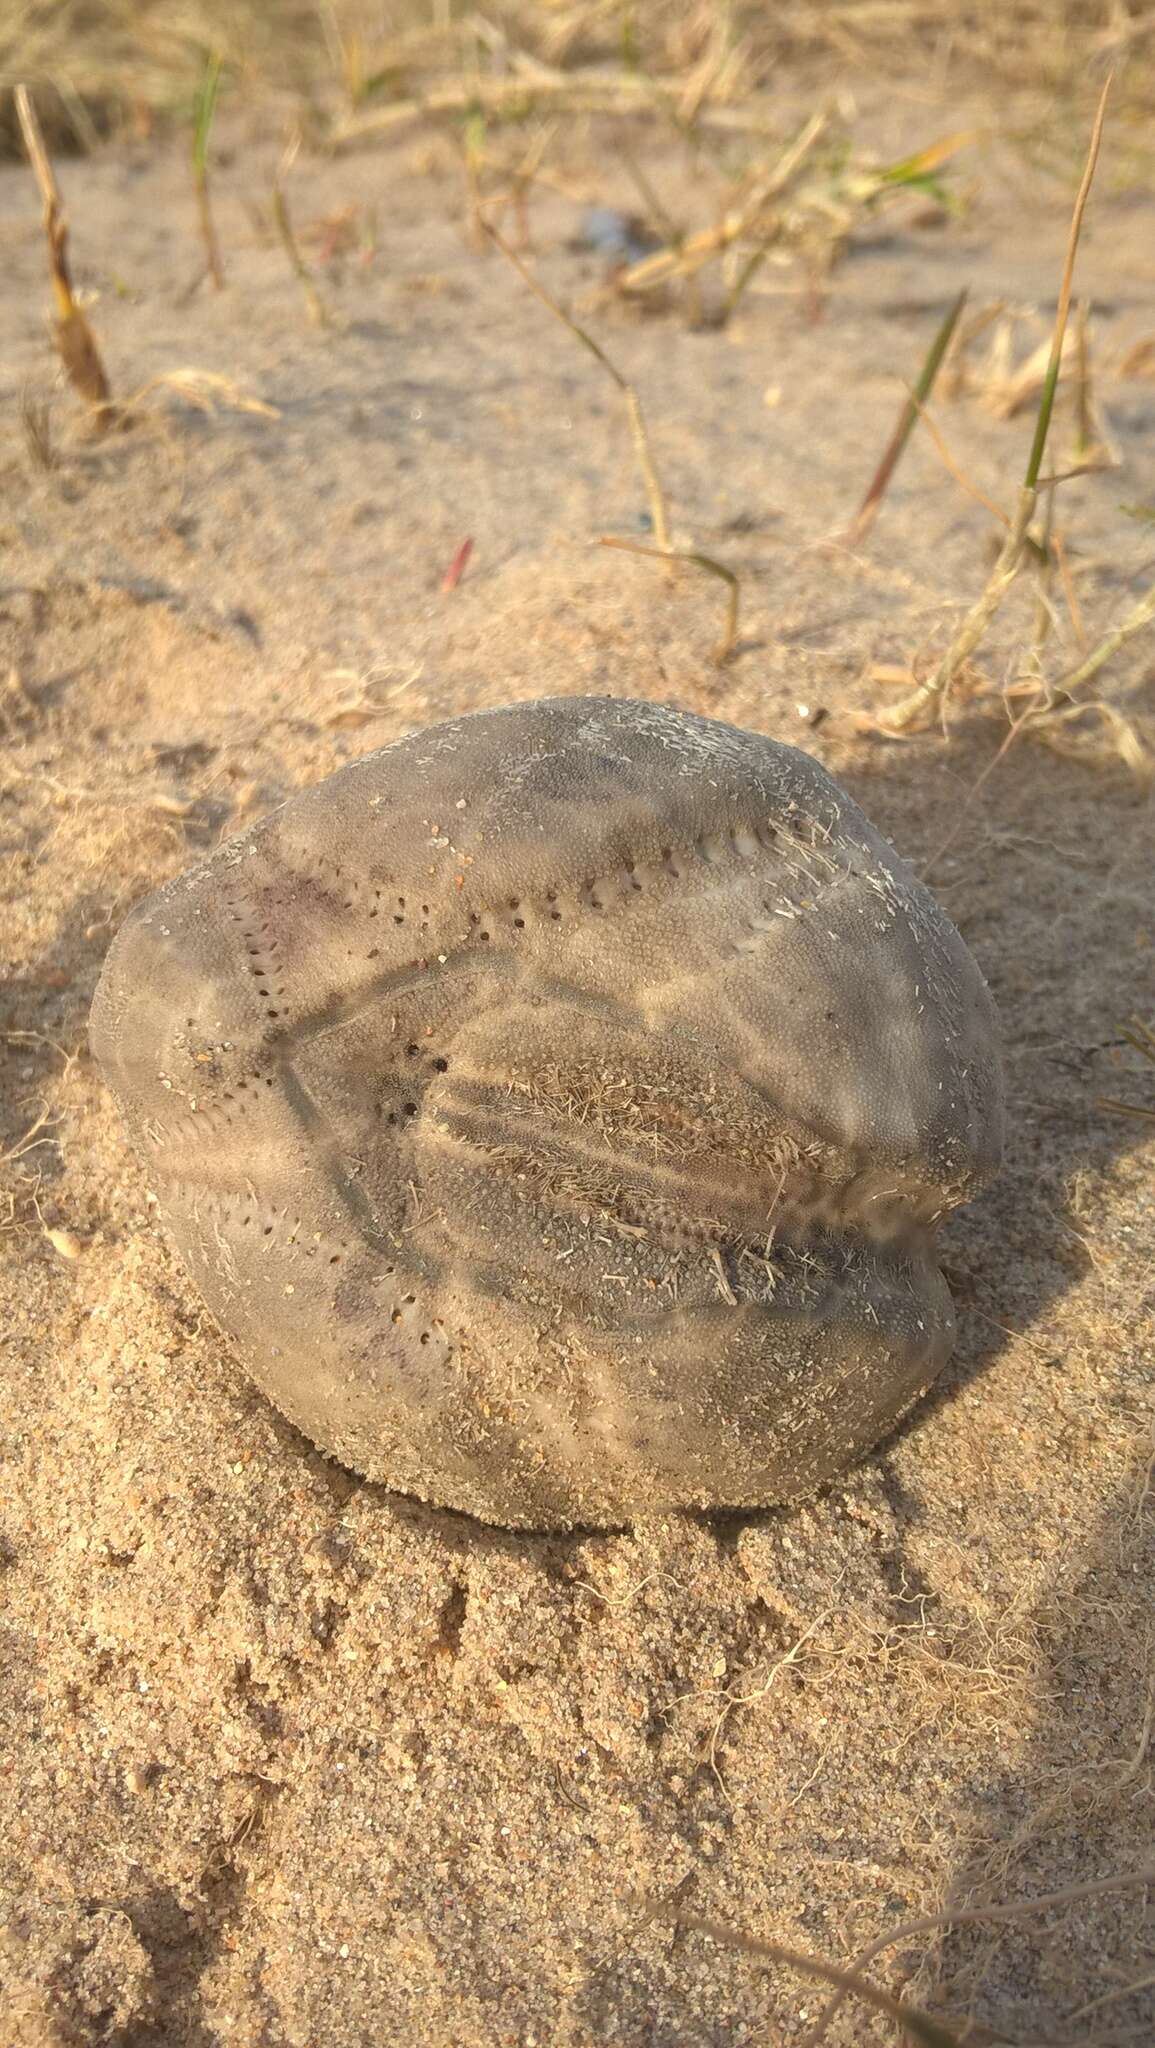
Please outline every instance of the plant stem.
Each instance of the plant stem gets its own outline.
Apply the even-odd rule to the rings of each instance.
[[[1073,668],[1058,679],[1049,692],[1051,703],[1059,696],[1068,696],[1095,676],[1124,644],[1142,630],[1155,622],[1155,585],[1151,586],[1128,614]]]
[[[885,723],[896,732],[908,729],[926,711],[937,709],[958,672],[983,639],[1006,594],[1017,576],[1025,550],[1028,530],[1037,499],[1036,489],[1024,485],[1020,491],[1018,506],[987,584],[945,653],[929,677],[896,706]]]

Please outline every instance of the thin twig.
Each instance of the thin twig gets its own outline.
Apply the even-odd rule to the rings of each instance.
[[[578,117],[598,112],[623,113],[666,120],[676,119],[676,103],[657,80],[630,72],[604,73],[584,79],[563,71],[552,71],[536,64],[531,75],[490,78],[470,78],[466,84],[436,87],[424,94],[353,114],[335,125],[330,141],[337,149],[364,138],[444,114],[463,113],[478,105],[494,118],[522,118],[539,104],[548,104],[557,114]],[[758,108],[706,105],[697,109],[696,124],[745,135],[768,136],[768,117]]]
[[[1040,691],[1019,717],[1011,725],[997,751],[970,787],[957,809],[949,831],[919,872],[919,879],[925,883],[932,871],[955,842],[965,823],[972,804],[1008,752],[1027,727],[1032,711],[1039,701]]]
[[[1148,1061],[1155,1065],[1155,1030],[1137,1015],[1133,1015],[1128,1026],[1120,1026],[1120,1035]],[[1155,1121],[1155,1108],[1121,1099],[1106,1097],[1097,1099],[1097,1106],[1132,1117]],[[1144,1753],[1150,1738],[1150,1728],[1145,1721],[1144,1735],[1140,1747],[1140,1754]],[[1148,1708],[1149,1715],[1153,1702],[1149,1699]]]
[[[484,231],[506,257],[538,299],[598,361],[623,395],[637,458],[647,497],[655,538],[663,556],[672,553],[665,496],[657,474],[639,397],[634,387],[591,334],[577,323],[543,286],[519,255],[489,222],[483,222]]]
[[[718,324],[724,328],[729,324],[751,282],[770,254],[768,245],[764,244],[755,249],[747,256],[725,296]]]
[[[1065,600],[1073,632],[1080,651],[1086,653],[1087,639],[1070,564],[1067,557],[1066,548],[1061,532],[1056,530],[1053,544]]]

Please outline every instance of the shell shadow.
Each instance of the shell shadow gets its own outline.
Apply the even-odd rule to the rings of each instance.
[[[1149,952],[1136,939],[1149,915],[1155,858],[1155,804],[1122,773],[1089,770],[1027,743],[1006,759],[969,810],[965,800],[1000,742],[993,724],[974,720],[931,756],[899,748],[857,755],[843,774],[852,793],[930,886],[978,959],[1000,1010],[1007,1078],[1007,1143],[1002,1175],[977,1201],[947,1220],[940,1251],[959,1315],[956,1352],[942,1375],[895,1435],[910,1436],[929,1417],[949,1408],[1016,1336],[1030,1335],[1091,1263],[1078,1222],[1089,1186],[1109,1179],[1116,1164],[1145,1143],[1150,1126],[1102,1106],[1102,1096],[1155,1097],[1149,1076],[1120,1033],[1125,1018],[1155,1005],[1155,977]]]
[[[999,1768],[972,1756],[962,1772],[951,1818],[958,1832],[946,1902],[1018,1902],[1109,1879],[1101,1892],[1010,1920],[923,1938],[930,1957],[908,1992],[936,2012],[967,2014],[983,2040],[1146,2040],[1155,2031],[1148,1892],[1128,1877],[1152,1868],[1151,1833],[1138,1818],[1150,1787],[1151,1702],[1155,1699],[1149,1584],[1155,1569],[1155,1518],[1150,1514],[1150,1295],[1137,1242],[1130,1249],[1130,1278],[1111,1284],[1096,1268],[1094,1238],[1100,1214],[1121,1225],[1122,1271],[1127,1272],[1127,1225],[1137,1211],[1119,1172],[1152,1127],[1102,1106],[1101,1096],[1155,1105],[1155,1077],[1119,1034],[1132,1013],[1152,1017],[1155,977],[1150,956],[1151,873],[1155,873],[1155,806],[1150,797],[1115,773],[1095,773],[1033,747],[1020,747],[985,785],[980,804],[959,808],[999,742],[990,725],[968,724],[947,749],[879,751],[856,757],[842,779],[916,868],[934,856],[955,823],[958,837],[934,863],[928,882],[975,951],[1002,1016],[1008,1082],[1008,1148],[1002,1177],[969,1209],[952,1218],[943,1233],[943,1260],[958,1307],[959,1337],[954,1356],[935,1385],[874,1458],[897,1524],[917,1522],[926,1504],[912,1497],[894,1467],[910,1473],[921,1433],[951,1429],[951,1413],[1016,1340],[1030,1345],[1035,1374],[1054,1375],[1057,1396],[1080,1330],[1057,1314],[1065,1296],[1095,1272],[1116,1333],[1107,1343],[1086,1332],[1110,1414],[1125,1417],[1128,1434],[1112,1459],[1111,1496],[1096,1514],[1092,1464],[1072,1501],[1071,1532],[1022,1619],[1033,1647],[1022,1741],[1002,1742]],[[906,1598],[934,1598],[936,1591],[903,1565]]]

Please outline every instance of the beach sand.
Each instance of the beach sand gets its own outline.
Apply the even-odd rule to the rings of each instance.
[[[939,647],[988,574],[995,523],[916,433],[867,542],[835,547],[953,294],[1018,310],[1018,361],[1047,336],[1086,130],[1073,131],[1062,177],[989,132],[966,159],[967,209],[931,224],[912,203],[860,223],[818,297],[800,259],[765,264],[728,327],[690,330],[676,305],[640,317],[610,296],[581,316],[641,394],[676,539],[741,575],[740,647],[717,668],[724,585],[593,545],[601,534],[650,540],[621,393],[500,257],[472,244],[455,152],[434,132],[297,160],[287,190],[333,324],[316,328],[264,212],[281,141],[274,122],[252,114],[224,131],[214,185],[227,287],[202,285],[186,150],[158,140],[59,163],[80,284],[118,396],[192,366],[201,383],[154,388],[131,429],[92,438],[71,392],[51,396],[52,467],[35,459],[21,415],[54,391],[40,207],[26,165],[0,166],[0,547],[0,1256],[4,1330],[0,1592],[0,2042],[35,2048],[314,2048],[722,2048],[808,2040],[828,1993],[796,1971],[669,1924],[677,1910],[847,1966],[877,1936],[952,1905],[1009,1905],[1105,1881],[1039,1912],[898,1936],[869,1972],[976,2043],[1138,2041],[1154,2030],[1152,1868],[1153,1127],[1100,1106],[1105,1095],[1155,1103],[1155,1077],[1119,1034],[1129,1015],[1155,1016],[1155,810],[1122,759],[1079,760],[1021,739],[974,792],[1008,730],[996,689],[955,694],[949,728],[890,742],[867,729],[902,693],[886,676]],[[109,938],[133,903],[230,832],[355,757],[440,717],[538,694],[598,692],[661,699],[813,750],[932,885],[992,984],[1005,1036],[1011,1126],[1004,1174],[942,1239],[961,1324],[955,1360],[897,1437],[821,1499],[788,1511],[657,1520],[619,1534],[509,1535],[387,1492],[325,1461],[249,1385],[178,1264],[85,1041],[87,1012]],[[1063,486],[1059,518],[1085,630],[1093,641],[1150,583],[1153,380],[1126,356],[1155,326],[1155,200],[1126,167],[1126,136],[1109,141],[1079,261],[1104,420],[1122,467]],[[531,213],[532,261],[558,297],[588,306],[604,267],[577,238],[584,204],[638,205],[607,127],[567,128]],[[999,419],[969,387],[935,404],[957,463],[1005,508],[1021,479],[1034,412]],[[918,80],[859,94],[854,142],[891,159],[967,122]],[[708,220],[707,175],[640,119],[630,143],[671,210]],[[1000,614],[977,665],[995,687],[1017,672],[1036,602],[1026,584]],[[1102,693],[1150,732],[1151,635],[1103,672]],[[830,2023],[828,2043],[893,2042],[895,2025],[852,1999]],[[353,207],[377,244],[327,259],[310,226]],[[1049,674],[1078,652],[1058,585]],[[1074,422],[1064,399],[1049,461],[1070,467]],[[782,92],[766,118],[785,137],[805,112]],[[442,583],[465,540],[473,547],[456,589]]]

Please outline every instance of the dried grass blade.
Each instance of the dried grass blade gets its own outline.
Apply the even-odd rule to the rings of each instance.
[[[1025,478],[1026,487],[1033,490],[1037,484],[1050,424],[1060,369],[1070,305],[1074,267],[1083,219],[1098,159],[1108,99],[1114,78],[1113,70],[1106,78],[1099,99],[1086,161],[1072,216],[1049,361]]]
[[[1067,696],[1093,678],[1124,644],[1138,633],[1155,622],[1155,586],[1153,584],[1127,615],[1074,667],[1057,680],[1050,694],[1052,701],[1060,695]]]
[[[282,415],[278,408],[246,392],[231,378],[226,375],[192,366],[177,366],[150,379],[126,401],[125,412],[132,413],[139,409],[144,399],[156,390],[170,390],[187,403],[208,416],[223,408],[271,419],[279,419]]]
[[[1061,709],[1040,710],[1025,716],[1022,722],[1029,736],[1068,758],[1099,763],[1105,758],[1105,749],[1082,743],[1079,733],[1066,738],[1066,729],[1086,719],[1089,714],[1097,718],[1106,738],[1107,751],[1122,760],[1141,786],[1148,787],[1155,778],[1155,765],[1134,725],[1113,705],[1102,699],[1092,699]]]
[[[819,112],[811,116],[798,137],[773,167],[747,186],[740,205],[733,206],[717,224],[685,238],[678,247],[662,249],[632,265],[618,280],[619,289],[626,294],[648,291],[675,278],[690,276],[748,232],[770,199],[783,191],[828,124],[828,116]]]
[[[947,472],[965,493],[981,506],[1004,527],[1010,526],[1007,514],[968,477],[956,461],[937,423],[931,413],[912,393],[912,400],[921,422],[926,429],[934,449]]]
[[[56,305],[54,332],[56,346],[70,383],[91,409],[97,430],[104,432],[118,416],[111,402],[111,389],[96,340],[86,315],[74,297],[67,255],[68,232],[61,197],[28,88],[22,84],[15,88],[15,104],[22,136],[42,198],[51,277]]]
[[[720,325],[725,327],[733,317],[748,287],[769,254],[769,244],[763,244],[747,256],[733,283],[727,292],[723,303]]]

